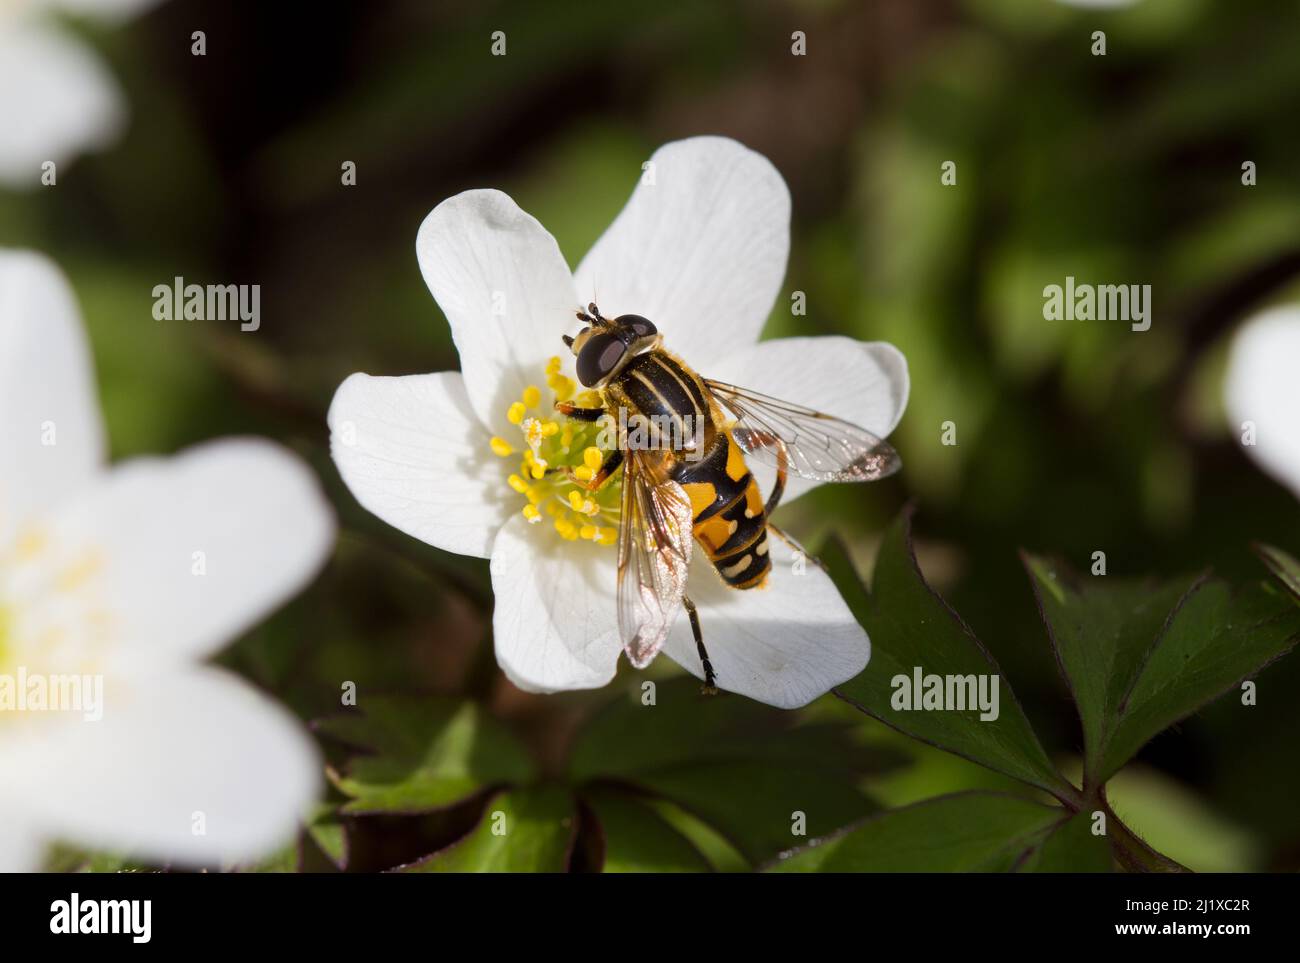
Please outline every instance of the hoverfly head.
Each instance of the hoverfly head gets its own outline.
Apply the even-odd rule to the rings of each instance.
[[[588,324],[575,337],[563,336],[566,343],[577,359],[577,374],[583,385],[589,388],[596,387],[608,380],[624,363],[625,358],[657,345],[660,338],[655,325],[642,316],[627,314],[614,319],[607,319],[601,315],[596,305],[592,302],[586,311],[577,311],[577,317]]]
[[[581,329],[576,336],[562,335],[562,339],[566,345],[575,356],[579,355],[588,338],[591,336],[592,329],[589,325]]]
[[[574,340],[572,348],[576,357],[576,371],[580,382],[587,388],[598,387],[619,369],[629,347],[618,331],[604,326],[600,328],[584,328]]]
[[[626,314],[618,317],[611,323],[623,333],[625,339],[630,343],[643,338],[652,338],[658,334],[656,326],[642,315]]]

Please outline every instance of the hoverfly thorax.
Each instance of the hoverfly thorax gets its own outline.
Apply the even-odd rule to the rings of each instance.
[[[661,339],[654,324],[642,316],[627,314],[611,320],[602,317],[593,302],[586,312],[578,312],[579,319],[589,323],[574,337],[564,336],[564,340],[575,356],[578,379],[586,388],[599,388],[611,381],[631,359],[658,346]]]

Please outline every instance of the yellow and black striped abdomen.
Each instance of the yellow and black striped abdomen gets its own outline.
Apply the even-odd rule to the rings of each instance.
[[[727,584],[742,589],[760,586],[770,570],[764,503],[757,482],[749,471],[741,451],[727,431],[721,430],[704,457],[695,461],[683,460],[674,468],[673,477],[683,488],[691,500],[694,536]]]

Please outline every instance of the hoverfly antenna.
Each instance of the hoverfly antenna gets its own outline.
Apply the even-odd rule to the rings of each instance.
[[[562,335],[562,339],[566,346],[572,348],[575,339],[571,336],[566,334]]]

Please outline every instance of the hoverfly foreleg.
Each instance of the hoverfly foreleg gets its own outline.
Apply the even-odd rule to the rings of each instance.
[[[581,480],[574,474],[573,469],[566,466],[563,471],[567,480],[573,484],[590,492],[596,492],[605,485],[622,464],[624,459],[624,452],[620,449],[615,449],[606,455],[600,467],[589,480]]]
[[[687,612],[699,655],[701,659],[705,674],[704,685],[702,689],[702,694],[711,695],[717,695],[716,677],[703,641],[701,628],[696,608],[691,599],[684,595],[682,600]]]
[[[562,402],[556,401],[555,410],[566,417],[585,422],[597,422],[606,413],[604,408],[597,407],[593,408],[586,408],[577,406],[570,402]]]

